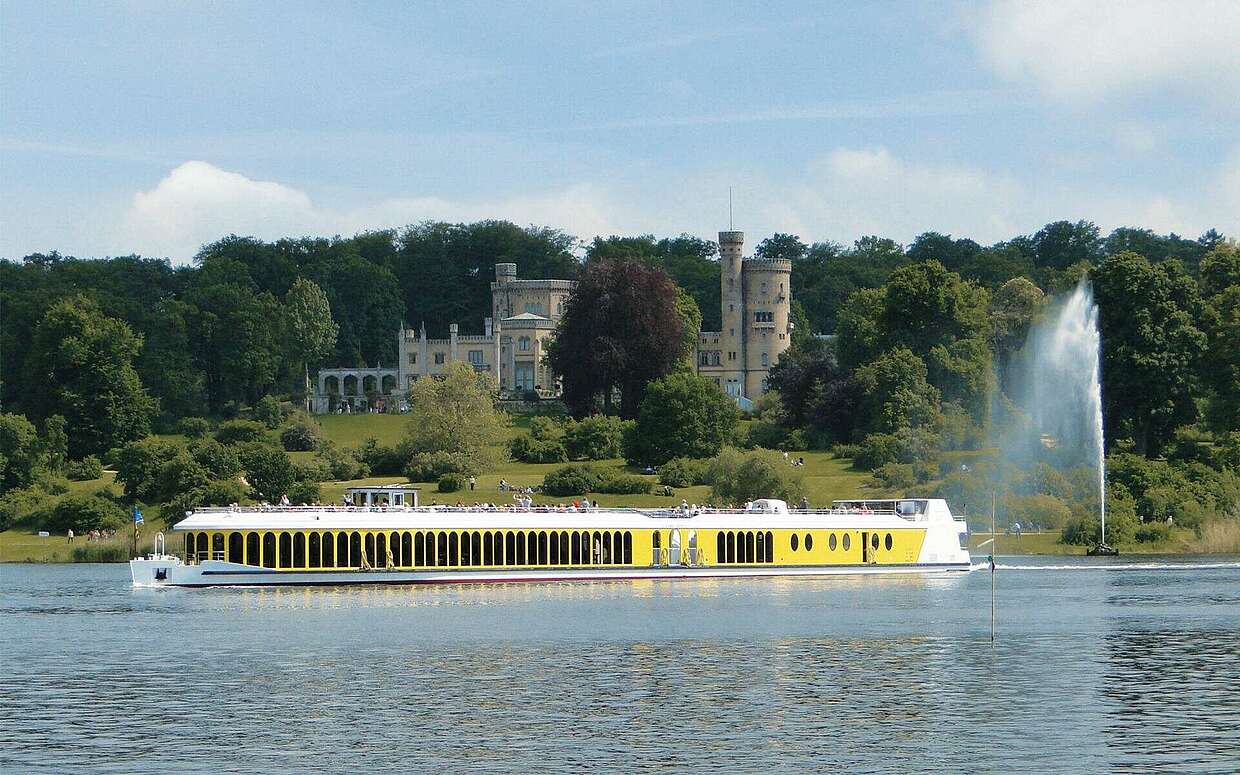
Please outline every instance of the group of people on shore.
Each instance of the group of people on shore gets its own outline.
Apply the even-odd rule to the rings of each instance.
[[[104,530],[94,529],[84,534],[86,542],[107,540],[112,539],[115,535],[116,530]],[[75,533],[71,528],[67,532],[67,542],[72,543],[76,538]]]

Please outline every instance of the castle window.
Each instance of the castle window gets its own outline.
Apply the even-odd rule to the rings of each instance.
[[[766,294],[767,290],[767,284],[765,281],[761,283],[761,292]]]
[[[468,360],[471,365],[478,366],[483,364],[483,350],[470,350],[468,353]]]
[[[417,352],[410,352],[408,360],[410,365],[416,365],[417,361]]]
[[[703,351],[700,355],[700,365],[703,366],[709,365],[709,354]]]
[[[765,367],[769,365],[769,357],[767,353],[761,353],[761,364]]]
[[[721,365],[721,352],[716,351],[712,353],[712,357],[713,365]]]
[[[445,363],[445,354],[441,352],[434,353],[434,363],[437,365],[441,365]]]
[[[522,336],[518,340],[518,350],[523,351],[528,351],[530,348],[530,338]]]

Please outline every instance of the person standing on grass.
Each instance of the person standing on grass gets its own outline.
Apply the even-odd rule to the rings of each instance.
[[[470,490],[474,492],[476,485],[476,480],[475,476],[471,475],[468,481]]]
[[[74,532],[71,527],[67,532],[67,542],[72,543],[75,537]]]

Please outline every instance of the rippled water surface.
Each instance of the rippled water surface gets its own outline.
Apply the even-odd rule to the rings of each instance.
[[[1235,558],[1161,565],[1124,558],[1118,566],[1008,559],[998,572],[998,641],[990,643],[990,577],[984,570],[949,578],[861,578],[262,590],[134,590],[123,566],[0,566],[0,772],[395,772],[766,771],[932,771],[1239,772],[1240,768],[1240,565]]]

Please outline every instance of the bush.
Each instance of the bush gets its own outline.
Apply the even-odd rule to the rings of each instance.
[[[267,438],[267,427],[262,423],[246,420],[231,420],[221,424],[217,430],[215,436],[216,440],[224,444],[230,445],[263,441]]]
[[[800,470],[789,465],[781,454],[763,450],[747,453],[728,447],[709,463],[707,477],[712,487],[712,497],[716,502],[737,504],[761,498],[781,499],[793,503],[800,499],[805,488]]]
[[[0,531],[7,530],[18,524],[40,524],[46,520],[46,511],[50,508],[52,496],[45,490],[35,484],[27,488],[13,489],[0,496]]]
[[[595,414],[568,424],[564,433],[564,445],[568,457],[573,460],[601,460],[620,457],[626,430],[634,424],[622,421],[619,417]]]
[[[364,465],[369,474],[365,473],[350,477],[339,476],[338,478],[357,478],[361,476],[372,475],[384,476],[391,475],[401,475],[405,471],[409,456],[396,447],[391,447],[380,445],[375,438],[367,438],[358,450],[347,453],[353,455],[360,463]]]
[[[89,455],[78,461],[69,461],[65,467],[65,474],[71,481],[88,481],[100,478],[103,472],[103,465],[95,455]]]
[[[304,480],[300,480],[293,483],[288,490],[288,498],[293,505],[309,505],[317,503],[321,501],[321,489],[318,481]]]
[[[284,418],[284,411],[279,400],[272,396],[264,396],[255,403],[252,413],[253,418],[263,424],[266,428],[274,430],[280,426]]]
[[[108,542],[92,542],[75,545],[71,553],[72,561],[76,563],[120,563],[129,561],[131,549],[128,543],[124,541],[110,541]]]
[[[65,534],[70,528],[79,534],[95,530],[109,530],[123,528],[128,521],[125,511],[116,503],[98,495],[84,495],[77,494],[64,497],[52,510],[43,527],[53,533]]]
[[[1157,543],[1170,540],[1172,536],[1172,526],[1161,522],[1143,523],[1135,530],[1134,535],[1135,540],[1140,543]]]
[[[204,418],[196,417],[186,417],[178,421],[176,425],[177,432],[191,439],[198,438],[205,436],[210,432],[210,422]]]
[[[679,488],[706,484],[706,470],[709,461],[680,457],[670,460],[658,468],[659,483],[667,486]]]
[[[288,492],[295,479],[295,473],[291,460],[283,450],[272,446],[260,445],[251,445],[242,451],[242,460],[247,480],[250,484],[255,498],[271,502],[277,501]]]
[[[287,451],[316,451],[321,443],[321,431],[318,425],[308,420],[302,420],[289,425],[281,434],[281,441],[283,448]]]
[[[44,473],[40,475],[36,485],[52,495],[61,495],[70,491],[70,483],[68,479],[62,476]]]
[[[209,478],[218,480],[235,478],[241,473],[242,469],[237,447],[224,445],[214,439],[204,438],[191,443],[189,447],[190,454],[206,471]]]
[[[885,489],[895,491],[902,491],[913,486],[918,481],[914,472],[914,468],[911,464],[887,463],[872,471],[873,478]]]
[[[601,475],[599,484],[594,491],[609,494],[649,494],[653,486],[653,482],[643,476],[606,472]]]
[[[567,460],[567,455],[563,444],[558,440],[539,440],[530,435],[524,435],[514,438],[510,444],[510,453],[513,459],[527,463],[559,463]]]
[[[344,481],[361,478],[369,475],[371,470],[369,466],[360,459],[361,450],[343,449],[325,440],[320,444],[318,456],[327,472],[327,477],[337,481]],[[391,471],[379,472],[389,474],[399,474],[399,467]]]
[[[858,455],[862,453],[862,448],[860,444],[840,443],[836,443],[830,447],[830,451],[833,457],[837,459],[844,459],[855,460]]]
[[[529,433],[530,437],[538,441],[560,441],[564,435],[564,427],[552,417],[546,416],[535,416],[530,419]]]
[[[561,467],[546,474],[543,483],[543,493],[559,497],[581,495],[587,492],[597,492],[602,482],[600,472],[593,467],[588,465],[575,464]]]
[[[1044,494],[1034,494],[1023,496],[1011,496],[1004,499],[1003,506],[1011,521],[1021,523],[1023,528],[1036,529],[1062,530],[1072,519],[1071,509],[1060,497]]]
[[[475,475],[480,472],[476,464],[467,454],[442,451],[418,453],[412,456],[405,468],[404,474],[410,481],[421,482],[438,481],[444,474],[455,473],[466,475]]]
[[[450,493],[459,491],[464,488],[465,482],[463,475],[455,473],[445,473],[439,479],[437,485],[437,490],[442,493]]]
[[[691,373],[677,372],[649,383],[635,424],[624,438],[624,456],[630,463],[659,465],[675,457],[705,458],[717,454],[729,438],[737,424],[740,414],[735,402],[708,379]]]
[[[876,433],[866,436],[853,455],[853,468],[865,470],[875,470],[885,465],[900,462],[901,454],[899,442],[893,434],[884,434]]]

